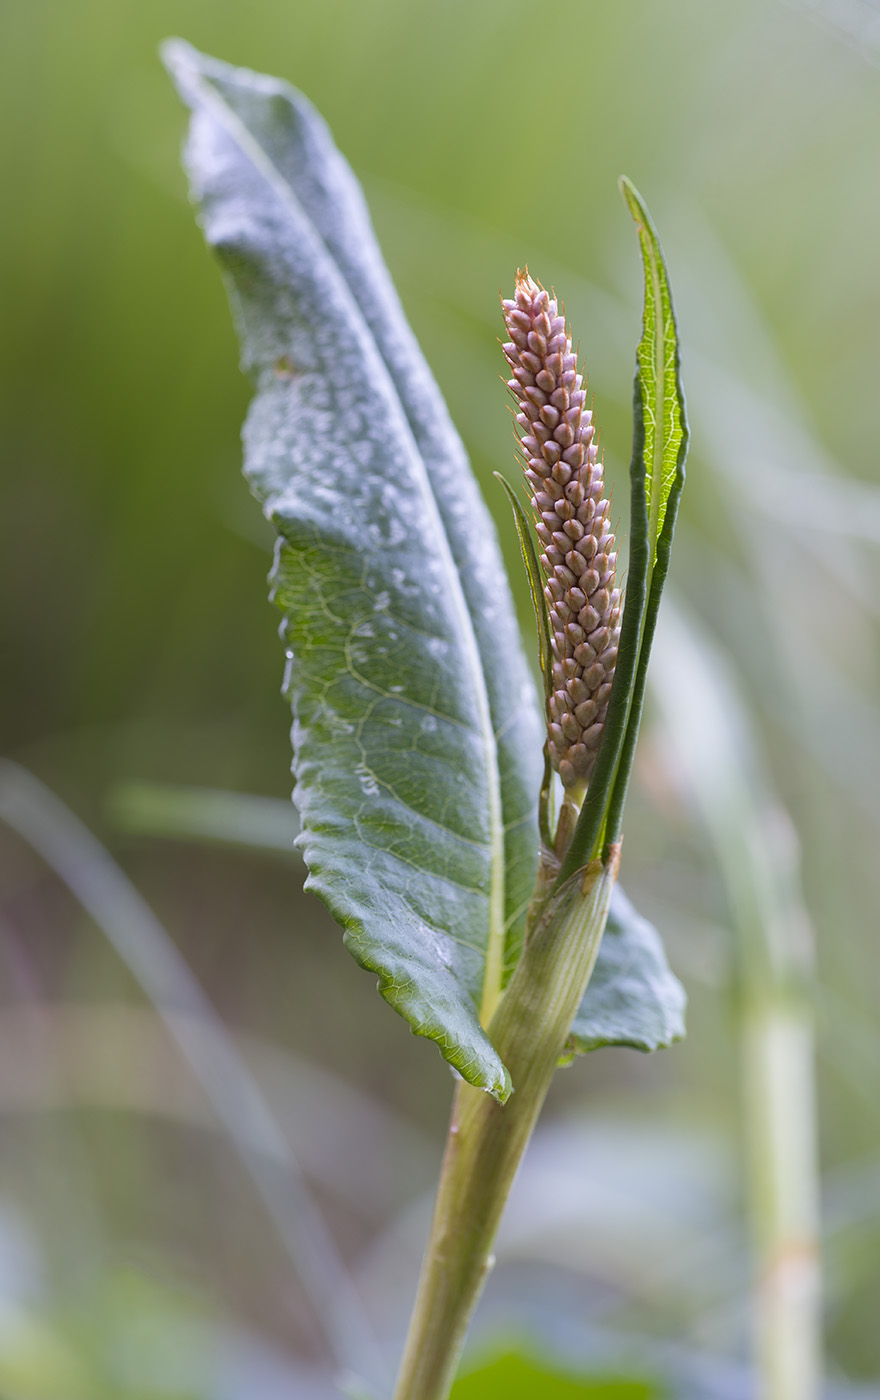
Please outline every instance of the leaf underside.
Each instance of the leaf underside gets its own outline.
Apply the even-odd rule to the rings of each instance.
[[[686,997],[682,985],[670,970],[659,933],[649,921],[639,915],[618,885],[612,897],[611,909],[595,967],[583,1001],[572,1026],[570,1049],[580,1053],[611,1045],[626,1046],[646,1052],[667,1047],[685,1035],[684,1016]]]

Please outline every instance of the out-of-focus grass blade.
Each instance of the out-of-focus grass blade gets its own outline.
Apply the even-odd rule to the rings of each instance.
[[[156,1007],[224,1125],[287,1248],[337,1364],[381,1375],[385,1365],[370,1325],[326,1225],[307,1188],[289,1142],[277,1122],[262,1091],[181,955],[147,904],[98,840],[49,789],[17,764],[0,759],[0,818],[20,834],[62,879],[99,926]]]
[[[665,727],[664,749],[697,807],[712,841],[725,887],[735,936],[745,1109],[751,1171],[749,1205],[758,1257],[755,1262],[758,1366],[765,1386],[761,1393],[815,1400],[821,1389],[820,1279],[818,1259],[818,1172],[815,1112],[813,1017],[809,994],[811,931],[800,888],[796,837],[767,779],[767,769],[733,675],[708,638],[673,608],[665,612],[652,682]]]
[[[296,810],[289,800],[190,786],[133,781],[120,784],[111,791],[107,800],[108,815],[119,829],[133,834],[235,845],[292,854],[300,826]]]

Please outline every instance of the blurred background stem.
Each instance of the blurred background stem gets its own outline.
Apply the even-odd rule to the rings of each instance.
[[[380,1379],[384,1369],[383,1358],[362,1305],[323,1218],[311,1196],[287,1138],[277,1122],[260,1087],[167,932],[103,846],[51,791],[18,764],[0,759],[0,818],[22,836],[63,880],[98,925],[160,1013],[176,1045],[201,1084],[242,1161],[294,1265],[336,1366]]]
[[[661,627],[662,644],[651,675],[671,762],[710,835],[722,879],[735,938],[734,968],[748,1165],[747,1196],[754,1251],[754,1338],[760,1400],[818,1400],[822,1373],[817,1134],[816,1130],[813,1014],[811,1000],[812,936],[799,885],[797,842],[789,819],[773,793],[771,779],[730,670],[712,644],[690,619],[670,607]]]

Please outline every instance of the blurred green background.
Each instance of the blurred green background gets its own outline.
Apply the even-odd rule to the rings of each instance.
[[[0,620],[3,664],[0,745],[90,825],[163,922],[271,1100],[389,1361],[401,1342],[448,1108],[450,1076],[432,1047],[412,1039],[347,956],[293,856],[259,850],[260,812],[229,807],[237,843],[186,838],[212,818],[189,819],[143,784],[171,784],[287,799],[289,752],[276,622],[264,589],[271,541],[240,477],[239,427],[248,399],[221,281],[195,227],[177,158],[186,120],[156,57],[159,40],[174,32],[222,58],[287,77],[312,97],[363,183],[392,276],[473,457],[515,575],[517,545],[491,470],[517,471],[498,348],[498,298],[522,263],[563,297],[589,374],[609,474],[623,503],[641,289],[636,244],[615,180],[625,170],[646,196],[662,235],[678,307],[694,439],[672,580],[680,603],[726,656],[774,791],[801,841],[805,939],[816,938],[819,1112],[830,1395],[880,1394],[880,962],[880,710],[878,706],[880,271],[880,7],[875,0],[747,0],[724,6],[692,0],[564,0],[542,7],[520,1],[254,0],[246,7],[223,0],[9,0],[0,10],[3,217],[0,221]],[[0,825],[0,1389],[5,1398],[331,1396],[327,1340],[251,1179],[133,976],[61,880],[11,827]],[[749,1319],[738,1016],[744,978],[729,888],[678,770],[659,707],[645,732],[628,819],[623,873],[629,893],[658,924],[691,997],[689,1041],[654,1058],[606,1050],[561,1075],[516,1193],[476,1332],[465,1395],[746,1397]],[[284,808],[261,813],[282,845]]]

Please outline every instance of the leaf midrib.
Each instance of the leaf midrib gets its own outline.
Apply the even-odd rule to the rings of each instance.
[[[285,203],[292,203],[311,228],[315,238],[325,250],[351,300],[353,311],[362,323],[390,380],[411,434],[415,453],[422,467],[420,485],[429,501],[438,526],[446,568],[452,582],[451,595],[460,624],[469,671],[472,679],[479,720],[478,728],[486,761],[487,790],[491,856],[490,862],[489,925],[479,1017],[482,1025],[487,1026],[501,996],[504,965],[505,926],[505,862],[504,833],[498,753],[485,676],[474,627],[437,499],[413,430],[413,425],[400,396],[394,377],[350,286],[312,220],[306,213],[289,184],[265,151],[238,116],[232,111],[206,77],[192,67],[188,54],[186,61],[206,102],[249,160]]]
[[[652,450],[652,465],[651,494],[648,537],[650,546],[649,577],[653,570],[656,557],[660,515],[664,486],[663,470],[666,423],[665,411],[666,327],[665,310],[663,306],[662,287],[653,241],[645,230],[643,237],[648,245],[654,303],[654,426]]]

